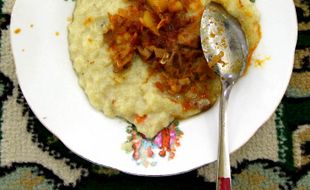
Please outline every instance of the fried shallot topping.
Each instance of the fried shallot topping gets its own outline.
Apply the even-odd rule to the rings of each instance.
[[[215,75],[208,66],[204,58],[200,43],[199,29],[201,16],[204,8],[200,0],[127,0],[130,4],[129,8],[119,10],[117,14],[109,15],[109,19],[110,23],[108,29],[104,34],[104,38],[109,47],[109,52],[111,57],[114,62],[114,72],[119,73],[129,67],[135,55],[138,55],[149,66],[151,74],[159,74],[160,80],[154,84],[159,90],[174,96],[179,95],[183,96],[184,109],[198,108],[199,109],[208,109],[198,103],[203,99],[207,99],[209,95],[208,79],[214,79]]]

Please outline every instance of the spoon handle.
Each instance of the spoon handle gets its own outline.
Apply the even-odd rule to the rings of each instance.
[[[227,130],[227,106],[230,93],[233,84],[230,83],[226,81],[222,81],[222,91],[220,99],[220,106],[219,127],[219,142],[218,147],[217,176],[217,184],[216,189],[219,190],[231,190],[231,180],[230,161],[229,152]]]

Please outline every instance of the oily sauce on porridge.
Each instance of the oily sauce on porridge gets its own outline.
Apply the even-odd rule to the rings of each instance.
[[[216,99],[218,95],[218,86],[213,86],[211,80],[217,80],[217,77],[209,67],[205,59],[201,48],[199,31],[200,27],[200,20],[204,7],[200,0],[172,0],[168,1],[146,0],[132,0],[129,7],[125,9],[120,9],[117,14],[109,15],[110,24],[108,29],[104,34],[105,40],[109,46],[110,55],[114,63],[114,72],[120,73],[129,67],[135,55],[137,55],[149,66],[149,75],[159,75],[159,79],[153,84],[162,92],[169,96],[171,100],[182,104],[184,112],[191,109],[207,110]]]

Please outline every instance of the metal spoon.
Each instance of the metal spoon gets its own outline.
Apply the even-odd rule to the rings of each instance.
[[[222,91],[220,99],[219,130],[218,159],[217,163],[218,167],[217,176],[217,190],[231,190],[231,178],[229,153],[227,131],[227,106],[230,93],[233,86],[243,73],[245,68],[248,52],[247,42],[244,34],[238,21],[225,10],[221,5],[215,3],[211,3],[207,5],[202,17],[200,31],[202,48],[206,59],[210,67],[220,76]]]

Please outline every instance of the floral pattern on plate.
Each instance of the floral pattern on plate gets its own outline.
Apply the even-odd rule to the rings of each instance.
[[[137,131],[134,125],[130,124],[127,128],[127,132],[128,134],[127,141],[123,144],[123,148],[127,153],[131,153],[134,161],[136,161],[137,165],[142,165],[145,167],[156,166],[157,162],[156,160],[160,157],[163,158],[167,158],[169,161],[175,157],[176,148],[180,145],[180,139],[183,135],[183,133],[178,127],[178,121],[173,121],[168,127],[163,129],[152,139],[148,139],[142,134]]]

